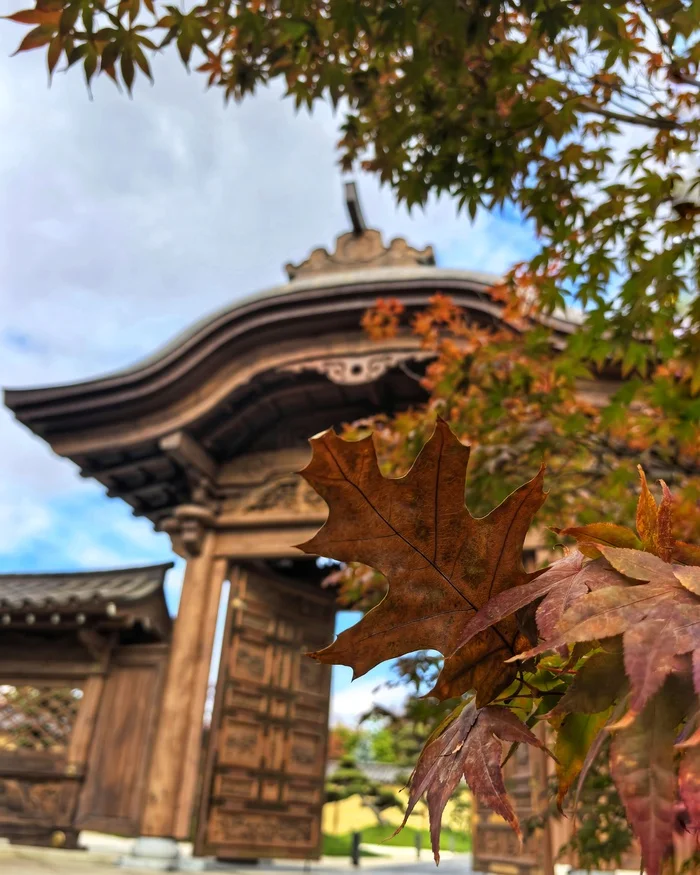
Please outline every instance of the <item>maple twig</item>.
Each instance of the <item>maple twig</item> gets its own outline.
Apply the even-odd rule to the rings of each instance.
[[[626,124],[650,128],[658,130],[680,130],[684,127],[681,123],[668,119],[661,118],[653,119],[646,118],[638,115],[631,115],[614,111],[601,106],[594,101],[589,99],[583,99],[580,104],[581,108],[589,112],[601,115],[606,118]]]
[[[670,63],[673,59],[673,49],[666,35],[661,29],[656,17],[645,0],[640,0],[640,4],[654,29],[658,38],[661,50],[667,54],[667,59]]]
[[[505,766],[517,749],[519,745],[517,742],[513,742],[508,752],[504,758],[501,764],[501,769]]]
[[[523,678],[521,678],[521,682],[532,692],[535,697],[538,697],[542,695],[542,692],[527,681]]]
[[[512,701],[518,698],[523,685],[522,678],[516,691],[512,694],[508,696],[505,696],[496,700],[497,701],[507,702],[508,701]],[[526,696],[521,698],[527,698]]]
[[[684,84],[688,85],[693,87],[700,88],[700,81],[677,70],[673,70],[673,78]]]
[[[507,707],[520,707],[524,709],[527,705],[533,701],[533,697],[530,695],[522,694],[516,698],[500,699],[495,700],[495,704],[501,704]],[[518,706],[517,702],[522,702],[522,704]]]

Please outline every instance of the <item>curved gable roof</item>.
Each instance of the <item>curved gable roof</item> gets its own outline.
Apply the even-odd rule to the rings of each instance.
[[[360,326],[361,315],[381,296],[400,299],[409,314],[425,306],[436,292],[446,292],[480,324],[500,324],[501,307],[488,292],[499,278],[486,274],[415,264],[301,276],[287,284],[237,302],[204,319],[151,356],[132,367],[86,381],[66,385],[5,390],[5,402],[19,421],[48,441],[55,451],[79,464],[84,476],[94,477],[139,512],[157,520],[178,504],[191,499],[191,466],[211,477],[219,464],[244,453],[295,446],[323,428],[379,412],[390,413],[420,401],[425,396],[414,376],[401,366],[402,360],[420,358],[417,340],[408,333],[380,344],[367,340]],[[549,322],[562,341],[575,327],[575,319],[554,317]],[[356,362],[357,380],[342,372],[346,361]]]
[[[357,330],[361,314],[382,294],[397,297],[409,310],[425,305],[433,294],[439,291],[449,292],[466,310],[498,323],[501,307],[489,297],[489,289],[500,280],[496,275],[424,266],[367,269],[298,280],[245,298],[216,312],[197,323],[150,356],[132,366],[98,377],[74,383],[34,388],[5,389],[4,395],[6,404],[22,422],[48,438],[53,431],[51,420],[61,419],[56,431],[68,430],[71,415],[95,411],[106,408],[115,403],[126,404],[159,392],[176,381],[188,380],[190,376],[217,365],[215,360],[224,348],[235,356],[241,355],[253,345],[257,347],[278,339],[310,339],[318,336],[320,322],[325,335],[333,330]],[[548,320],[564,336],[575,328],[575,315]]]

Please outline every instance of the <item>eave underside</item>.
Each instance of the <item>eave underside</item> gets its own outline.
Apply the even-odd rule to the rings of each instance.
[[[370,384],[355,386],[338,385],[317,374],[287,375],[276,381],[262,379],[247,386],[187,431],[217,466],[241,455],[275,450],[306,448],[310,436],[331,427],[338,429],[347,423],[380,413],[393,414],[423,401],[426,395],[414,378],[396,367]],[[190,500],[191,480],[187,468],[163,451],[156,440],[118,451],[103,452],[73,457],[84,477],[95,479],[106,487],[109,497],[120,497],[131,506],[135,514],[157,521],[171,512],[172,508]]]

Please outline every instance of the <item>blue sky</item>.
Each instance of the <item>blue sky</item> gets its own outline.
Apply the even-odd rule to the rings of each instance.
[[[243,104],[224,107],[219,94],[205,91],[202,78],[187,74],[170,55],[156,61],[156,86],[138,85],[133,101],[119,95],[109,82],[98,82],[90,102],[79,75],[58,76],[48,90],[43,55],[30,53],[10,59],[21,29],[6,22],[0,23],[0,287],[0,385],[11,388],[80,380],[136,362],[208,312],[284,280],[283,263],[301,260],[316,246],[329,246],[347,226],[335,150],[339,120],[327,109],[300,115],[274,90],[265,90]],[[115,567],[171,560],[167,536],[154,533],[147,521],[134,518],[126,506],[106,498],[101,485],[81,479],[72,465],[58,458],[1,410],[0,419],[0,571],[60,570]],[[372,177],[356,175],[368,224],[381,229],[386,239],[403,235],[415,246],[434,245],[439,265],[499,273],[534,250],[532,234],[511,211],[498,216],[478,214],[474,223],[456,215],[454,203],[442,201],[408,215]],[[349,687],[349,671],[340,668],[334,676],[334,714],[349,723],[372,703],[374,687],[386,677],[386,669],[376,670]],[[183,569],[179,561],[167,580],[168,602],[175,611]],[[398,704],[400,693],[386,690],[377,697],[387,705]],[[346,626],[355,617],[341,612],[338,623]]]

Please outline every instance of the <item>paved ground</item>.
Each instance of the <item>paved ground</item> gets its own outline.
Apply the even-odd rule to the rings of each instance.
[[[434,862],[426,858],[420,862],[396,861],[386,861],[382,863],[363,861],[359,869],[335,860],[328,864],[323,862],[310,864],[305,868],[303,864],[286,863],[229,869],[228,872],[250,875],[301,875],[305,872],[315,875],[337,875],[341,872],[353,873],[372,872],[384,875],[424,875],[436,873]],[[0,858],[0,872],[4,875],[117,875],[121,873],[135,875],[154,875],[146,870],[129,870],[116,868],[113,863],[89,859],[87,854],[83,860],[57,858],[54,854],[9,857],[3,854]],[[469,855],[440,862],[439,875],[467,875],[471,872]]]
[[[133,841],[86,833],[80,837],[90,850],[82,852],[12,846],[0,840],[0,875],[117,875],[121,872],[133,875],[152,875],[152,869],[121,869],[116,866],[118,859],[131,848]],[[446,853],[437,873],[429,850],[423,850],[420,861],[416,861],[414,850],[407,848],[382,848],[393,856],[363,858],[359,868],[354,868],[348,859],[333,857],[314,863],[276,861],[252,866],[241,865],[216,869],[238,875],[301,875],[306,872],[315,875],[338,875],[342,873],[359,873],[371,871],[377,875],[423,875],[430,872],[439,875],[468,875],[471,871],[471,855],[454,855]],[[183,844],[182,851],[187,861],[190,847]]]
[[[356,872],[360,873],[369,869],[387,875],[427,875],[427,873],[442,875],[466,875],[471,872],[470,855],[463,856],[441,861],[438,871],[432,859],[425,855],[421,862],[396,861],[370,864],[364,860],[358,870],[345,863],[341,870],[335,863],[332,867],[322,864],[312,864],[310,868],[306,870],[314,875],[338,875],[338,871]],[[272,868],[256,867],[248,871],[259,873],[257,875],[285,875],[285,873],[300,873],[304,871],[302,866],[280,864]]]

